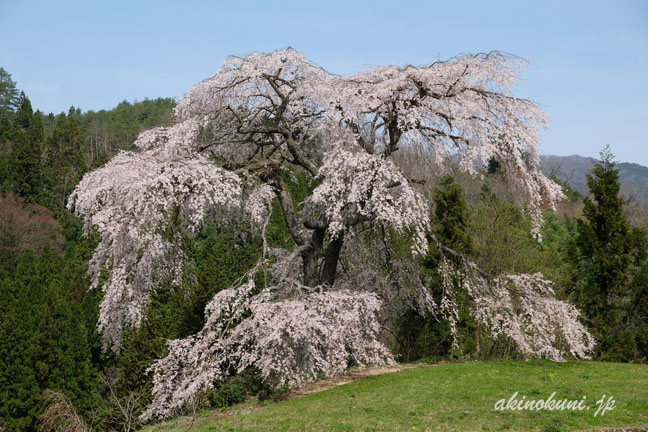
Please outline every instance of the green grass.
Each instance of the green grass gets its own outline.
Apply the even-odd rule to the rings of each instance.
[[[648,365],[573,361],[565,363],[543,361],[484,361],[479,362],[444,364],[407,370],[397,373],[371,377],[302,398],[294,399],[258,408],[258,403],[250,402],[234,409],[240,412],[219,420],[208,420],[216,415],[216,411],[201,413],[194,423],[191,431],[468,431],[562,431],[611,427],[648,425]],[[529,399],[546,399],[551,393],[556,392],[555,399],[581,400],[584,395],[590,409],[576,412],[558,411],[494,411],[494,404],[501,399],[509,399],[515,391]],[[613,396],[617,407],[603,416],[593,417],[597,407],[596,402],[604,394]],[[146,431],[185,431],[189,425],[174,421],[148,427]],[[253,406],[252,412],[244,412]]]

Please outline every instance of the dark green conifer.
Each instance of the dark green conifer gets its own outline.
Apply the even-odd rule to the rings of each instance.
[[[41,183],[41,147],[43,139],[43,126],[39,117],[33,115],[31,104],[27,97],[21,92],[21,104],[14,121],[11,160],[11,175],[14,193],[35,201],[40,191]]]
[[[402,317],[398,333],[403,359],[407,361],[428,356],[445,356],[449,354],[462,355],[478,351],[477,328],[467,309],[463,308],[460,312],[457,335],[459,350],[452,350],[453,341],[448,322],[440,321],[435,317],[420,315],[418,311],[410,310]],[[442,244],[462,254],[470,254],[472,250],[472,241],[467,229],[469,214],[467,205],[463,197],[461,186],[457,184],[452,176],[446,175],[440,179],[433,193],[435,210],[431,217],[432,230]],[[436,301],[440,301],[442,294],[441,281],[437,272],[441,257],[434,243],[430,241],[430,249],[422,262],[422,272],[430,282],[429,288]],[[458,302],[466,300],[459,297]]]
[[[16,82],[12,80],[11,76],[5,69],[0,67],[0,119],[5,118],[11,118],[20,105],[20,95],[16,86]]]
[[[628,328],[628,312],[632,298],[631,276],[633,272],[632,267],[638,244],[643,236],[639,230],[631,230],[623,208],[625,199],[620,195],[619,173],[608,145],[600,154],[600,160],[595,163],[594,167],[586,176],[591,195],[584,199],[583,218],[577,221],[577,235],[570,255],[575,268],[575,282],[572,289],[572,296],[582,311],[590,328],[599,341],[597,351],[602,359],[629,360],[637,356],[634,334]]]

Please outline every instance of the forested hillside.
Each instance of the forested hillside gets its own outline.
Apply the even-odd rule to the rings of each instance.
[[[588,158],[576,155],[568,156],[543,155],[542,159],[545,172],[554,175],[580,193],[584,195],[587,194],[588,190],[586,175],[593,167],[596,161],[594,158]],[[622,188],[622,192],[626,195],[634,199],[639,199],[645,203],[648,202],[648,167],[643,166],[635,163],[625,162],[621,162],[616,165],[619,171],[619,177]]]
[[[67,198],[82,176],[90,169],[104,163],[120,150],[131,149],[135,137],[146,128],[171,122],[175,102],[171,99],[148,100],[135,103],[123,102],[110,111],[86,112],[73,108],[57,115],[34,111],[27,96],[16,88],[9,74],[0,68],[0,280],[0,424],[8,431],[36,430],[40,423],[38,419],[45,407],[43,397],[46,389],[64,393],[81,415],[88,416],[104,405],[103,400],[107,393],[101,382],[109,361],[101,352],[101,342],[96,327],[101,292],[88,290],[87,265],[97,238],[84,238],[81,234],[81,223],[64,209]]]
[[[214,218],[195,230],[171,224],[154,232],[163,239],[179,239],[184,256],[180,266],[181,278],[155,278],[139,324],[124,327],[119,349],[111,349],[99,331],[100,309],[113,268],[108,260],[87,273],[101,236],[97,230],[84,232],[84,222],[66,208],[84,175],[107,163],[121,151],[146,152],[148,147],[133,145],[140,134],[153,127],[174,125],[175,100],[167,98],[121,103],[113,109],[94,112],[71,107],[67,113],[44,114],[21,92],[4,69],[0,69],[0,364],[0,431],[35,431],[42,425],[78,424],[78,430],[135,430],[143,421],[142,415],[154,398],[153,362],[170,354],[166,341],[199,335],[209,318],[204,309],[217,294],[224,293],[253,268],[251,280],[260,286],[273,276],[270,265],[299,248],[283,202],[273,197],[269,217],[261,231],[236,213],[229,225]],[[436,170],[434,156],[394,146],[394,166],[411,175],[418,190],[434,204],[425,221],[429,232],[425,250],[413,260],[414,232],[361,218],[349,233],[336,272],[352,282],[362,278],[381,287],[380,299],[394,308],[382,315],[380,340],[398,362],[423,358],[488,359],[532,357],[533,347],[525,349],[505,330],[496,335],[474,312],[481,300],[464,291],[448,299],[448,286],[460,285],[460,277],[448,271],[474,262],[489,281],[505,275],[544,275],[528,283],[551,287],[556,297],[546,310],[572,303],[582,312],[580,322],[598,341],[591,355],[598,360],[646,362],[648,358],[648,209],[628,206],[618,190],[632,168],[616,164],[609,150],[587,170],[586,185],[563,183],[565,195],[553,213],[546,201],[540,210],[545,222],[535,236],[533,210],[519,204],[519,197],[510,187],[510,178],[520,174],[495,157],[477,169],[479,175],[468,175],[449,159],[447,171]],[[226,407],[253,394],[263,398],[279,397],[286,388],[266,379],[255,366],[237,370],[234,364],[223,364],[230,374],[216,377],[188,404],[171,412],[178,415],[205,406]],[[272,178],[299,212],[321,182],[302,168],[291,168]],[[456,313],[424,314],[412,292],[412,286],[422,286],[436,305],[453,301]],[[323,241],[315,259],[327,257],[340,237]],[[573,354],[562,339],[557,353]],[[222,162],[224,156],[216,153],[206,160]],[[268,260],[261,269],[258,264],[267,251]],[[648,194],[637,180],[637,194]],[[324,286],[325,270],[314,276],[322,279]],[[397,183],[390,176],[387,189]],[[90,289],[95,275],[98,289]],[[289,138],[300,138],[301,128]],[[352,244],[357,253],[347,253]]]

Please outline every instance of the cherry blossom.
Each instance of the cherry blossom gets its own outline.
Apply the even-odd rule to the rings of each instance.
[[[497,52],[462,56],[424,66],[387,66],[346,76],[333,75],[290,48],[273,52],[229,57],[218,73],[193,87],[176,106],[175,124],[143,132],[136,141],[137,152],[122,152],[101,168],[85,176],[72,195],[68,207],[83,218],[87,232],[97,229],[102,238],[89,267],[94,287],[104,290],[99,322],[106,346],[119,351],[125,327],[139,325],[153,289],[159,284],[181,285],[186,257],[179,246],[182,234],[196,232],[207,219],[229,226],[243,218],[262,231],[267,223],[272,199],[277,201],[295,246],[292,251],[270,250],[264,241],[264,257],[247,279],[217,294],[205,309],[206,325],[197,335],[169,342],[169,355],[154,364],[154,401],[144,416],[149,418],[166,416],[229,374],[252,368],[273,385],[298,383],[306,379],[338,373],[351,365],[385,364],[394,360],[380,338],[381,315],[402,300],[426,313],[456,321],[457,308],[450,276],[459,270],[464,276],[462,286],[474,298],[477,320],[516,342],[525,355],[560,359],[566,354],[585,357],[593,341],[578,321],[578,311],[554,298],[549,282],[538,275],[513,275],[489,279],[464,257],[457,269],[447,259],[439,270],[447,281],[441,303],[437,305],[409,262],[392,263],[393,274],[385,274],[383,266],[356,265],[356,274],[338,269],[341,258],[351,264],[371,254],[356,233],[358,229],[411,236],[414,256],[428,250],[429,205],[415,180],[409,179],[395,160],[400,149],[424,148],[441,162],[452,156],[464,170],[479,176],[479,168],[493,156],[500,162],[521,206],[534,218],[533,233],[540,240],[541,206],[552,206],[563,196],[560,187],[541,173],[536,145],[547,116],[531,101],[515,97],[511,91],[523,63],[518,58]],[[304,175],[313,185],[313,193],[301,203],[293,201],[285,177]],[[256,286],[252,281],[261,268],[269,275],[266,286]],[[456,253],[438,244],[449,258]]]

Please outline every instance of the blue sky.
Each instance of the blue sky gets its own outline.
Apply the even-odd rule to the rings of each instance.
[[[226,56],[293,46],[333,73],[350,73],[382,64],[423,64],[464,52],[505,51],[529,59],[533,65],[524,71],[515,94],[535,100],[550,116],[548,129],[542,133],[540,152],[553,154],[597,156],[600,149],[609,143],[618,159],[648,165],[648,139],[644,130],[648,125],[648,1],[565,1],[510,2],[386,1],[255,2],[137,1],[71,2],[59,1],[0,0],[0,63],[27,94],[35,107],[47,112],[67,111],[71,104],[86,110],[110,109],[123,100],[138,100],[162,96],[181,97],[192,85],[216,73]]]

